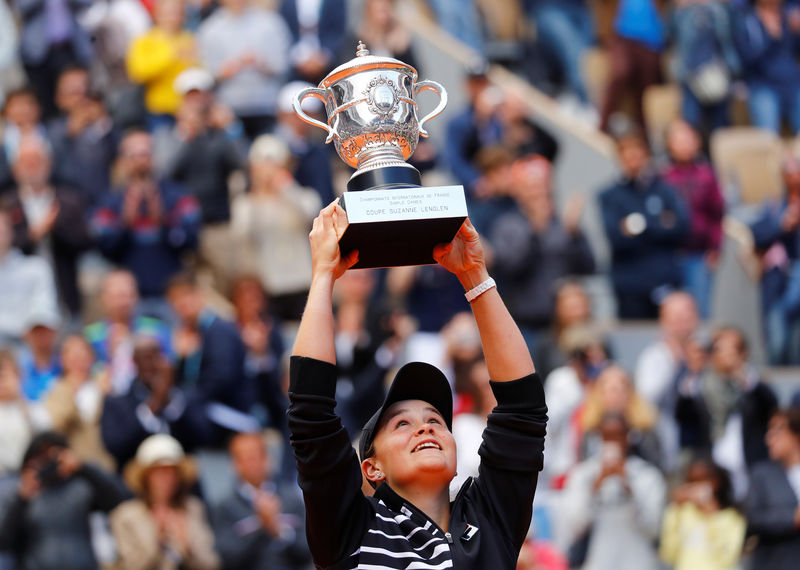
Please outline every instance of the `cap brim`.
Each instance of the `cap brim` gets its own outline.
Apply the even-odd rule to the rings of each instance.
[[[453,401],[453,393],[447,378],[438,368],[430,364],[421,362],[411,362],[400,368],[391,384],[383,404],[363,427],[359,444],[359,456],[363,460],[374,438],[376,428],[384,412],[395,403],[407,400],[420,400],[430,403],[442,416],[448,428],[452,431]]]

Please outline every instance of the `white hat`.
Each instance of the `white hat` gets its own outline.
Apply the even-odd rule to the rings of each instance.
[[[284,166],[287,165],[291,156],[288,146],[279,138],[273,135],[266,134],[258,137],[252,143],[248,156],[249,162],[272,161]]]
[[[126,467],[124,471],[124,477],[129,487],[137,493],[141,493],[143,488],[143,477],[150,468],[161,466],[173,466],[178,468],[182,479],[186,483],[193,483],[196,479],[196,467],[193,461],[185,455],[182,447],[176,439],[166,434],[156,434],[148,437],[139,445],[135,457]]]
[[[303,81],[292,81],[283,86],[280,90],[277,99],[278,113],[294,113],[293,99],[296,94],[303,89],[315,87],[311,84]],[[322,102],[315,97],[306,97],[301,104],[301,109],[307,113],[316,113],[322,110]]]
[[[58,330],[61,325],[61,317],[55,310],[40,310],[34,309],[29,312],[25,321],[25,330],[29,331],[38,326],[43,326],[52,330]]]
[[[197,67],[187,69],[179,74],[174,81],[173,86],[177,93],[184,95],[194,90],[205,92],[213,90],[215,82],[213,76],[205,69]]]

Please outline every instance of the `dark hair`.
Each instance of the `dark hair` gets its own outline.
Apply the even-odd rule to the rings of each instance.
[[[738,508],[735,500],[733,488],[729,472],[718,464],[709,455],[697,455],[692,459],[687,467],[687,475],[691,468],[696,466],[703,467],[709,471],[712,477],[717,483],[714,493],[714,497],[721,509],[732,508]]]
[[[35,92],[32,87],[26,85],[21,87],[14,89],[6,93],[5,97],[5,101],[2,110],[4,114],[13,98],[25,97],[33,98],[39,105],[39,101]]]
[[[731,333],[737,337],[737,350],[741,356],[749,354],[749,344],[746,335],[740,328],[729,325],[719,327],[715,332],[711,344],[711,348],[712,350],[720,338]]]
[[[186,287],[193,289],[197,289],[199,285],[196,275],[190,271],[186,270],[178,273],[171,277],[168,281],[166,289],[167,293],[176,288]]]
[[[790,432],[800,441],[800,409],[793,407],[789,407],[789,408],[777,410],[772,414],[771,418],[782,418],[786,420]]]
[[[22,463],[22,467],[24,467],[34,460],[46,454],[53,448],[66,449],[69,447],[67,440],[62,434],[50,431],[46,431],[35,436],[31,441],[23,456]]]

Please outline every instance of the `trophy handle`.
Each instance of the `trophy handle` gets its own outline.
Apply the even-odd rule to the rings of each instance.
[[[429,80],[423,80],[414,84],[414,92],[415,98],[423,91],[432,91],[438,94],[440,98],[440,102],[433,111],[426,115],[419,123],[419,135],[425,138],[429,137],[429,133],[424,128],[425,123],[441,114],[447,104],[448,100],[447,93],[443,86],[437,82]]]
[[[302,110],[301,103],[307,96],[311,96],[321,100],[324,106],[326,102],[327,90],[310,87],[301,90],[294,95],[293,102],[293,106],[295,111],[302,120],[314,126],[316,126],[326,131],[328,135],[325,142],[328,143],[334,138],[334,132],[329,125],[313,118],[309,116]]]

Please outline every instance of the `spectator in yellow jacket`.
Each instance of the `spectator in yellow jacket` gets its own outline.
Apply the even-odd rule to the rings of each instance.
[[[145,104],[152,117],[151,128],[168,120],[164,116],[172,117],[180,105],[181,97],[174,87],[174,81],[181,72],[196,64],[195,45],[193,34],[183,29],[184,11],[184,0],[158,0],[155,11],[155,25],[146,33],[133,41],[127,55],[127,68],[129,77],[134,82],[145,86]]]
[[[674,570],[732,570],[738,567],[744,541],[746,528],[745,518],[733,505],[732,487],[727,472],[710,460],[696,459],[689,466],[685,483],[677,487],[664,515],[660,545],[660,558]]]

